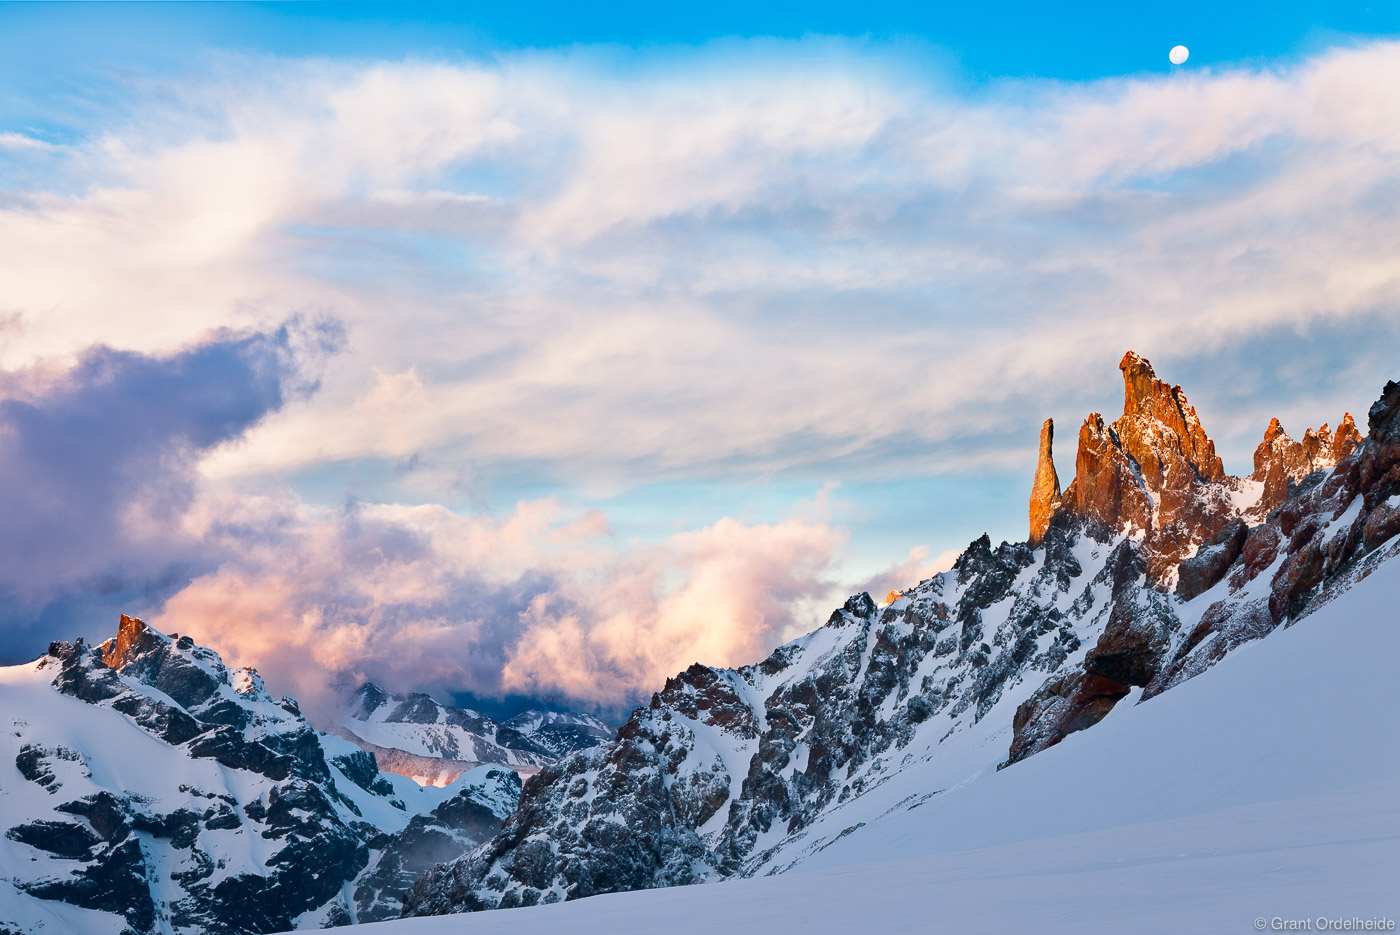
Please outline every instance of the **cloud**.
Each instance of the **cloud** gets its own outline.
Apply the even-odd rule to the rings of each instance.
[[[1277,68],[1230,68],[1080,83],[1006,82],[963,93],[885,59],[880,47],[815,42],[731,44],[609,66],[593,53],[516,53],[490,63],[344,63],[235,58],[123,110],[121,125],[98,127],[77,155],[54,153],[52,191],[29,191],[0,213],[10,305],[45,312],[46,323],[6,342],[11,364],[94,339],[152,352],[214,325],[262,326],[295,308],[327,308],[349,323],[349,344],[316,397],[285,408],[206,466],[211,478],[283,473],[365,458],[477,463],[490,480],[522,463],[541,476],[650,482],[684,476],[820,474],[826,464],[903,475],[1023,459],[1044,411],[1025,413],[1025,398],[1075,405],[1113,385],[1112,363],[1125,347],[1208,374],[1232,370],[1281,334],[1367,327],[1385,349],[1400,345],[1389,309],[1400,297],[1393,261],[1400,234],[1395,188],[1400,135],[1387,117],[1399,107],[1400,43],[1376,42]],[[1335,391],[1371,395],[1375,374]],[[385,379],[418,381],[388,400]]]
[[[1081,83],[1005,82],[960,91],[891,61],[879,44],[741,42],[616,62],[616,52],[510,53],[490,62],[341,62],[222,56],[204,72],[144,83],[48,149],[8,133],[0,145],[24,153],[23,183],[0,178],[0,368],[7,368],[0,406],[0,506],[17,516],[3,584],[41,629],[75,618],[74,594],[108,594],[162,609],[157,622],[207,641],[296,692],[319,692],[332,674],[376,677],[405,688],[552,691],[601,702],[645,689],[693,661],[745,663],[814,622],[840,571],[845,533],[822,515],[748,517],[721,504],[681,532],[652,504],[642,537],[618,543],[611,517],[577,508],[586,489],[625,496],[649,485],[901,479],[952,471],[1015,477],[1007,497],[1023,504],[1042,418],[1068,423],[1118,400],[1116,361],[1131,346],[1182,385],[1238,470],[1272,414],[1299,426],[1365,407],[1400,353],[1400,124],[1400,42],[1333,50],[1284,67],[1237,67]],[[918,550],[865,584],[877,598],[926,576],[947,560]],[[344,322],[333,356],[313,329],[277,330],[293,314]],[[940,528],[899,539],[946,547]],[[937,519],[940,503],[904,511]]]
[[[864,591],[877,601],[883,602],[888,593],[905,590],[939,573],[950,570],[961,553],[961,549],[947,550],[930,559],[928,546],[916,546],[910,550],[908,559],[904,562],[892,564],[887,570],[873,576],[856,587],[856,592]]]
[[[0,132],[0,151],[20,152],[33,151],[50,151],[56,149],[54,145],[37,138],[24,134],[12,132]]]
[[[653,545],[616,543],[601,513],[569,511],[553,499],[523,501],[502,517],[464,517],[441,508],[356,503],[334,512],[312,509],[290,494],[278,498],[213,500],[198,507],[203,541],[223,554],[223,562],[169,599],[154,624],[217,648],[235,663],[257,665],[266,677],[324,717],[336,708],[343,687],[367,678],[398,689],[540,694],[611,707],[635,698],[698,658],[718,665],[757,662],[794,624],[803,623],[804,602],[829,598],[832,571],[845,533],[814,518],[796,516],[775,524],[746,524],[729,518]]]
[[[31,627],[49,609],[91,595],[114,595],[146,588],[171,589],[181,583],[180,570],[197,566],[208,554],[202,542],[183,533],[182,523],[195,497],[196,463],[205,452],[244,433],[302,388],[295,353],[297,324],[269,334],[220,332],[174,354],[156,357],[105,347],[87,349],[71,367],[56,362],[0,374],[0,514],[6,518],[6,534],[0,541],[0,592],[5,595],[3,654],[8,656],[32,640]]]

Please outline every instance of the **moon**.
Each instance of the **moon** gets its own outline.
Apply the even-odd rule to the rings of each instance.
[[[1170,50],[1169,55],[1170,62],[1174,65],[1181,65],[1186,61],[1189,55],[1189,50],[1183,45],[1177,45]]]

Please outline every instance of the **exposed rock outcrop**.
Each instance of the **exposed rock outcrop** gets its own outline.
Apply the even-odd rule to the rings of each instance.
[[[1272,419],[1253,457],[1254,469],[1249,479],[1263,484],[1263,489],[1253,513],[1263,516],[1288,499],[1294,486],[1318,470],[1334,466],[1355,451],[1363,439],[1350,413],[1346,413],[1334,436],[1326,422],[1320,428],[1306,430],[1302,442],[1296,441],[1287,434],[1277,418]]]
[[[1053,517],[1061,505],[1061,489],[1053,461],[1053,419],[1046,419],[1042,426],[1037,465],[1029,507],[1029,542],[1033,547],[1041,543]]]
[[[1065,510],[1114,530],[1136,531],[1145,538],[1149,579],[1159,587],[1171,585],[1179,562],[1212,537],[1235,513],[1231,491],[1237,482],[1228,477],[1211,441],[1180,386],[1169,386],[1157,378],[1149,361],[1129,351],[1120,362],[1125,388],[1123,416],[1107,426],[1099,413],[1091,413],[1080,429],[1075,478],[1063,495]]]
[[[1146,640],[1140,619],[1125,630],[1112,621],[1078,672],[1069,672],[1043,686],[1019,709],[1009,763],[1058,742],[1066,735],[1093,723],[1136,685],[1148,699],[1215,664],[1233,648],[1301,619],[1367,574],[1380,561],[1400,552],[1400,387],[1391,383],[1370,412],[1370,437],[1361,439],[1349,415],[1336,436],[1323,429],[1307,434],[1302,444],[1289,439],[1274,419],[1255,458],[1256,476],[1285,478],[1274,490],[1286,499],[1269,509],[1268,500],[1226,523],[1196,554],[1180,563],[1176,593],[1184,602],[1213,594],[1211,604],[1178,606],[1172,613],[1188,623],[1162,626],[1165,616],[1148,626]],[[1103,671],[1102,660],[1126,650],[1138,654],[1138,661],[1119,673]],[[1330,464],[1333,451],[1347,452],[1338,463]],[[1266,521],[1251,528],[1247,521],[1264,517]]]
[[[238,935],[282,931],[301,925],[395,917],[416,870],[457,855],[494,833],[518,797],[519,781],[511,772],[464,777],[450,799],[379,772],[373,755],[310,728],[293,700],[269,696],[255,670],[226,668],[217,654],[185,637],[167,636],[123,614],[116,637],[93,649],[82,641],[52,643],[47,655],[0,678],[0,750],[15,762],[18,786],[7,784],[0,801],[0,863],[23,871],[0,882],[1,929],[44,900],[118,916],[113,930]],[[15,923],[14,932],[49,932],[43,910],[35,910],[33,926]]]

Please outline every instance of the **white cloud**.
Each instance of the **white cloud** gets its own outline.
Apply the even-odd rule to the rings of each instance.
[[[532,461],[552,470],[657,479],[700,467],[769,472],[841,458],[905,458],[905,471],[977,455],[938,447],[963,432],[969,405],[987,432],[1019,426],[1015,394],[1057,392],[1071,375],[1132,345],[1159,358],[1237,349],[1258,335],[1372,314],[1400,298],[1393,260],[1400,237],[1393,183],[1400,161],[1400,43],[1339,50],[1282,70],[1229,69],[1079,84],[1010,82],[964,97],[828,42],[807,57],[772,43],[684,55],[613,74],[582,56],[518,55],[495,64],[379,63],[362,66],[252,60],[150,105],[148,123],[101,129],[81,159],[55,154],[54,171],[76,195],[33,193],[0,213],[8,307],[21,309],[28,326],[0,349],[11,366],[99,341],[146,350],[171,347],[217,324],[261,325],[297,308],[329,309],[351,324],[351,347],[318,396],[281,414],[208,467],[218,478],[365,457]],[[385,398],[385,374],[413,374],[417,385]]]
[[[845,535],[824,518],[735,519],[723,508],[692,530],[619,545],[601,517],[534,500],[499,519],[458,517],[440,506],[367,505],[332,511],[285,494],[275,479],[305,470],[347,480],[364,458],[405,466],[385,500],[457,496],[460,486],[551,478],[561,490],[716,477],[908,475],[951,468],[1028,471],[1041,419],[1071,419],[1116,398],[1116,360],[1131,345],[1187,386],[1208,427],[1247,453],[1270,415],[1316,423],[1306,400],[1363,408],[1400,349],[1400,121],[1400,42],[1336,50],[1281,69],[1240,68],[1072,84],[1015,81],[960,94],[883,61],[881,48],[822,43],[742,43],[609,68],[585,53],[509,55],[493,63],[335,63],[236,58],[130,101],[76,145],[55,147],[16,132],[0,135],[48,184],[0,194],[0,367],[40,374],[96,343],[151,353],[183,347],[221,326],[265,327],[296,311],[332,315],[348,325],[346,350],[324,364],[319,392],[291,402],[202,461],[204,492],[183,533],[225,559],[172,600],[162,619],[309,691],[323,673],[378,656],[418,666],[424,682],[552,689],[598,699],[645,687],[691,661],[748,662],[809,619],[807,604],[827,596]],[[867,583],[878,599],[947,563],[918,550]]]
[[[335,705],[334,685],[363,678],[419,689],[533,692],[608,705],[639,695],[697,659],[735,665],[758,661],[793,624],[807,601],[831,599],[830,580],[845,533],[816,517],[799,514],[769,525],[726,519],[653,545],[618,544],[601,513],[569,511],[552,499],[523,501],[505,516],[463,518],[442,508],[365,504],[338,511],[319,510],[285,494],[260,498],[210,496],[187,516],[187,533],[226,556],[218,568],[200,576],[170,599],[154,623],[166,630],[188,634],[240,664],[255,664],[278,686],[324,713]]]

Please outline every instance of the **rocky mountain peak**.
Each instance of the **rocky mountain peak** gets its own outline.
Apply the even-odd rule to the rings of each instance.
[[[97,648],[103,662],[108,668],[119,669],[133,662],[139,657],[163,645],[166,641],[164,636],[149,628],[141,619],[121,614],[116,637],[104,642]]]
[[[1334,434],[1326,422],[1317,429],[1307,428],[1301,441],[1295,440],[1286,432],[1278,418],[1273,418],[1253,456],[1254,467],[1250,480],[1263,483],[1263,490],[1253,512],[1262,516],[1289,499],[1290,485],[1296,485],[1313,472],[1334,466],[1353,452],[1363,439],[1350,413],[1346,413]]]
[[[882,608],[860,593],[832,612],[825,625],[777,649],[764,661],[732,670],[695,665],[672,678],[607,741],[552,762],[524,784],[520,806],[488,843],[422,876],[405,902],[405,916],[526,906],[611,892],[784,872],[862,827],[846,806],[884,787],[906,795],[882,815],[914,808],[962,780],[965,751],[1009,743],[1005,767],[1094,725],[1119,703],[1165,692],[1211,667],[1236,647],[1301,619],[1400,553],[1400,384],[1391,383],[1371,413],[1372,437],[1316,482],[1290,488],[1287,503],[1263,516],[1244,511],[1257,487],[1228,476],[1181,389],[1158,380],[1147,361],[1131,353],[1124,358],[1125,412],[1112,425],[1095,412],[1081,426],[1075,478],[1054,509],[1053,424],[1045,423],[1032,505],[1032,531],[1040,545],[975,539],[947,572],[899,592]],[[1318,430],[1309,436],[1317,453],[1335,447],[1337,435]],[[922,764],[941,772],[897,779]],[[1037,526],[1037,501],[1050,517]],[[1276,424],[1271,439],[1287,438]]]
[[[1042,426],[1037,464],[1029,507],[1030,535],[1029,541],[1033,547],[1042,541],[1051,520],[1061,504],[1062,493],[1053,461],[1052,447],[1053,443],[1053,419],[1046,419]]]
[[[1221,459],[1216,455],[1214,442],[1205,434],[1196,413],[1179,385],[1169,386],[1157,378],[1149,361],[1128,350],[1120,364],[1125,383],[1125,401],[1123,416],[1112,425],[1126,452],[1135,459],[1149,487],[1160,487],[1173,467],[1189,467],[1199,480],[1210,482],[1222,481],[1226,476]]]
[[[1230,492],[1235,482],[1226,475],[1213,443],[1179,385],[1169,385],[1157,378],[1150,361],[1129,350],[1119,365],[1124,378],[1124,412],[1109,425],[1099,413],[1090,413],[1079,432],[1075,478],[1054,507],[1053,465],[1049,463],[1050,450],[1049,423],[1042,429],[1041,458],[1031,504],[1031,546],[1038,545],[1056,512],[1088,521],[1114,533],[1121,531],[1141,535],[1145,542],[1149,580],[1162,587],[1171,584],[1178,563],[1216,533],[1234,514]]]
[[[1349,456],[1363,442],[1363,436],[1357,428],[1351,414],[1346,412],[1333,437],[1332,443],[1331,456],[1334,463],[1339,462]]]

